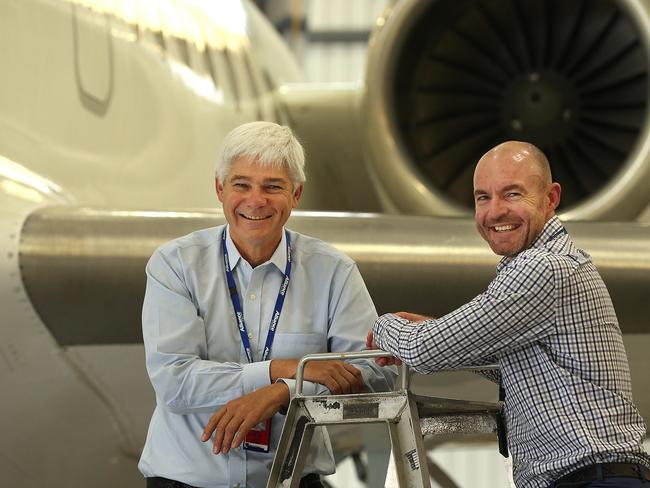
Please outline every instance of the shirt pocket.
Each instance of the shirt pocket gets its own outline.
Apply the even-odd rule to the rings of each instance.
[[[276,333],[271,351],[271,359],[287,359],[300,358],[306,354],[323,352],[327,352],[327,338],[325,334],[311,333],[280,333]]]

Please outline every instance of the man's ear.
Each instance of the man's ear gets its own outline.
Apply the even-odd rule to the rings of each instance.
[[[561,197],[561,187],[559,183],[553,182],[549,187],[548,191],[549,205],[549,210],[552,214],[559,205]]]
[[[296,208],[298,205],[302,195],[304,188],[304,184],[300,184],[294,189],[293,196],[292,208]]]
[[[215,180],[215,187],[216,191],[219,201],[223,202],[222,197],[224,189],[218,177],[216,177]]]

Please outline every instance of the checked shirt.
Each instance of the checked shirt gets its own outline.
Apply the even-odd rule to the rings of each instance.
[[[562,475],[586,465],[607,462],[630,462],[650,466],[650,459],[641,446],[646,433],[645,423],[633,403],[629,368],[620,330],[609,294],[589,255],[576,247],[557,217],[552,217],[531,247],[512,257],[504,257],[497,266],[497,274],[486,291],[463,306],[440,318],[426,321],[416,326],[393,314],[385,314],[374,323],[374,335],[376,343],[422,373],[496,362],[500,363],[500,373],[485,374],[493,380],[501,380],[506,393],[505,408],[509,448],[513,461],[513,476],[517,487],[546,488]]]

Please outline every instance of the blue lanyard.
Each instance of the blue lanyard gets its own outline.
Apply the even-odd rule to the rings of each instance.
[[[232,271],[230,266],[226,242],[226,231],[224,227],[222,234],[222,245],[227,283],[236,318],[237,324],[246,355],[249,363],[253,363],[252,352],[247,329],[244,320],[243,312]],[[289,233],[285,229],[287,256],[287,261],[284,273],[284,278],[277,297],[268,332],[261,361],[266,361],[269,357],[279,319],[283,306],[285,297],[289,284],[292,264],[291,261],[291,250]]]

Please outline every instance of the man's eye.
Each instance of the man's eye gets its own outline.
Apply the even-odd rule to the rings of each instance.
[[[236,182],[234,184],[233,182],[233,187],[234,187],[238,189],[243,189],[248,188],[248,185],[246,183]]]
[[[268,190],[273,191],[279,191],[283,190],[283,187],[278,185],[268,185],[267,188]]]

